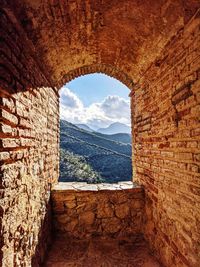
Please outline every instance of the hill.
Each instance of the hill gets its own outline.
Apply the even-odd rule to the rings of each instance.
[[[102,135],[104,136],[99,135],[94,132],[89,132],[79,128],[73,124],[63,120],[61,120],[60,127],[61,138],[60,140],[64,142],[65,140],[63,139],[64,135],[80,139],[80,141],[82,141],[86,142],[90,144],[96,145],[103,148],[112,150],[113,151],[127,155],[131,156],[131,145],[120,142],[117,142],[108,138],[107,139],[107,135]]]
[[[60,125],[60,144],[61,150],[60,173],[60,181],[67,181],[77,180],[80,174],[79,180],[91,182],[100,182],[103,180],[107,182],[116,182],[122,180],[131,180],[131,145],[126,143],[118,142],[105,137],[108,136],[86,131],[66,121],[61,120]],[[83,174],[81,177],[81,169]],[[87,171],[82,171],[87,169]]]
[[[97,132],[95,132],[95,134],[101,137],[111,140],[118,142],[127,144],[131,144],[131,135],[127,133],[120,133],[109,135],[102,134]]]
[[[100,128],[96,131],[101,133],[104,134],[113,134],[122,133],[126,133],[130,134],[131,132],[131,128],[128,126],[122,123],[117,122],[110,124],[108,127],[104,128]]]
[[[91,132],[95,133],[94,134],[106,139],[112,140],[118,142],[119,142],[127,144],[131,144],[131,135],[127,133],[123,133],[109,134],[103,134],[99,132],[95,132],[97,131],[91,129],[88,125],[84,124],[76,124],[74,125],[81,129]]]
[[[83,124],[75,124],[76,127],[77,125],[77,127],[90,132],[91,132],[95,131],[88,126],[89,125]]]
[[[103,180],[99,174],[93,170],[89,164],[86,161],[84,157],[77,155],[74,154],[66,150],[62,149],[60,151],[60,170],[62,177],[62,181],[65,182],[79,181],[80,182],[87,182],[92,183],[103,182]]]

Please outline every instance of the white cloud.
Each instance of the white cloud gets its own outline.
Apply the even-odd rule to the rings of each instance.
[[[74,123],[83,123],[87,124],[95,129],[107,126],[116,121],[130,125],[130,110],[129,101],[125,99],[115,95],[111,96],[107,96],[101,103],[92,103],[89,107],[85,107],[79,97],[67,88],[62,88],[60,94],[60,108],[61,118]]]
[[[65,88],[61,90],[60,95],[60,99],[61,105],[62,105],[69,108],[73,109],[77,109],[82,108],[83,105],[81,101],[78,97],[77,95],[76,95],[67,88]]]
[[[105,98],[101,105],[101,109],[107,114],[111,117],[110,118],[123,120],[129,121],[130,119],[130,106],[129,101],[124,99],[120,97],[115,95],[111,96],[109,94],[109,96]]]

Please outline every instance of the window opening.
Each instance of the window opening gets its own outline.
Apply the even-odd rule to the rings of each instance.
[[[69,82],[61,88],[60,93],[60,173],[59,182],[70,182],[107,183],[115,183],[121,181],[132,181],[132,175],[131,152],[132,154],[131,140],[130,100],[128,96],[130,91],[126,86],[117,80],[104,74],[95,73],[81,76]]]

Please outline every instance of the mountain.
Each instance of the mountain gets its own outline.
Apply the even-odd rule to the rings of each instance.
[[[113,123],[107,127],[105,128],[100,128],[96,131],[101,133],[104,134],[113,134],[122,133],[126,133],[130,134],[131,132],[131,128],[128,126],[122,123],[117,122]]]
[[[120,133],[109,135],[103,134],[96,132],[95,131],[95,135],[97,135],[104,138],[109,139],[114,141],[123,143],[127,144],[131,144],[131,135],[127,133]]]
[[[76,124],[74,125],[84,130],[91,132],[95,131],[88,126],[89,125],[84,124]]]
[[[131,144],[119,142],[110,139],[105,135],[93,132],[92,133],[84,130],[69,122],[61,120],[60,125],[60,146],[61,150],[60,169],[60,181],[74,181],[101,182],[103,181],[108,182],[116,182],[122,180],[131,180],[132,173],[131,166]]]
[[[89,132],[82,129],[81,129],[73,124],[63,120],[61,120],[60,125],[60,131],[61,137],[60,135],[60,140],[65,147],[66,149],[65,143],[69,138],[73,138],[75,140],[80,140],[82,144],[82,142],[84,142],[94,146],[95,145],[102,148],[114,151],[118,153],[123,154],[130,156],[131,156],[131,146],[132,145],[114,141],[106,138],[108,136],[106,135],[101,136],[93,132]],[[67,145],[71,146],[71,143]],[[81,148],[77,148],[80,149],[81,151]]]
[[[88,125],[84,124],[76,124],[74,125],[81,129],[91,132],[96,133],[94,134],[104,138],[116,141],[118,142],[127,143],[131,144],[131,135],[128,133],[120,133],[105,135],[99,132],[95,132],[95,130],[91,129]]]

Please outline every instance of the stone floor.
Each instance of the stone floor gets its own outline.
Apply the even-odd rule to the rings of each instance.
[[[70,239],[62,235],[57,237],[50,250],[49,253],[45,267],[162,267],[159,264],[151,254],[145,242],[141,237],[133,238],[128,240],[124,239],[118,239],[108,238],[104,239],[100,237],[97,237],[89,239],[80,240],[74,239]]]

